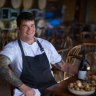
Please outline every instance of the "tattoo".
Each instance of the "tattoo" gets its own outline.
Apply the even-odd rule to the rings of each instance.
[[[8,65],[10,64],[10,60],[7,56],[1,55],[0,56],[0,73],[3,78],[13,85],[17,87],[21,86],[23,84],[21,80],[18,79],[20,78],[17,78],[13,72],[11,70]]]
[[[64,64],[64,60],[63,59],[58,63],[60,63]]]
[[[61,66],[59,65],[62,64],[64,64],[64,61],[62,59],[60,62],[56,63],[55,64],[56,67],[61,70]],[[59,64],[59,63],[60,63],[60,64]]]
[[[55,63],[55,65],[57,68],[61,70],[61,66],[57,63]]]

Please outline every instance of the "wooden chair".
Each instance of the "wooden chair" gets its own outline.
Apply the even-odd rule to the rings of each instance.
[[[96,43],[83,43],[84,48],[85,46],[86,54],[86,60],[90,68],[88,69],[92,70],[92,68],[95,64],[96,66]]]
[[[12,96],[14,95],[14,90],[16,87],[12,85],[8,86],[10,87],[11,95]]]
[[[90,67],[91,68],[89,68],[92,72],[94,68],[95,65],[96,67],[96,52],[89,52],[88,54],[87,52],[86,59]],[[96,70],[96,69],[95,68],[95,70]]]
[[[66,58],[66,62],[73,64],[78,66],[80,62],[82,56],[81,51],[83,48],[85,49],[86,53],[86,57],[85,57],[88,67],[87,66],[88,70],[92,69],[93,64],[95,64],[96,58],[95,59],[96,55],[96,43],[82,43],[84,44],[74,46],[74,47],[69,50],[67,55]]]
[[[69,50],[67,54],[66,59],[65,61],[72,64],[75,64],[76,60],[80,58],[80,54],[81,48],[82,45],[77,45],[75,46]]]
[[[90,32],[81,32],[80,34],[80,38],[86,41],[87,40],[92,38],[92,33]]]
[[[96,42],[96,33],[94,32],[81,32],[80,35],[80,42],[84,42],[82,43],[86,42],[88,43],[91,42]]]
[[[62,71],[58,69],[53,65],[52,66],[52,70],[54,74],[54,77],[57,82],[60,82],[65,79],[65,72]],[[61,58],[65,61],[67,50],[68,52],[69,48],[64,49],[58,50],[58,53],[63,57]]]
[[[81,47],[82,47],[82,45],[77,45],[77,46],[75,46],[70,49],[66,51],[68,51],[68,53],[67,52],[66,59],[64,61],[68,63],[71,63],[71,64],[77,65],[77,67],[80,61],[81,58],[80,52],[81,52]],[[68,76],[66,76],[67,75],[66,72],[64,72],[63,73],[60,70],[56,70],[56,68],[53,71],[55,73],[55,77],[57,77],[58,75],[59,81],[61,81],[67,78]],[[62,57],[64,57],[64,50],[57,51],[61,54]],[[63,58],[64,59],[64,58]],[[63,75],[62,75],[63,74]],[[63,78],[62,78],[63,77]]]
[[[55,79],[58,83],[62,81],[63,79],[64,81],[64,72],[58,69],[53,65],[52,64],[52,69],[54,76]]]
[[[68,51],[65,62],[70,63],[74,65],[79,66],[80,61],[81,57],[81,55],[80,54],[82,45],[77,45],[73,47]],[[71,76],[73,74],[69,75],[71,74],[65,72],[65,76],[64,74],[65,77],[63,78],[67,78]]]
[[[91,52],[95,49],[96,51],[95,47],[96,49],[96,43],[83,43],[79,45],[77,45],[75,46],[68,51],[66,58],[66,62],[73,64],[75,64],[75,62],[76,60],[81,58],[81,49],[85,48],[84,49],[86,50],[86,54],[88,54],[88,52]]]
[[[67,48],[71,48],[73,44],[72,39],[68,36],[60,38],[61,40],[60,44],[59,45],[62,49]]]

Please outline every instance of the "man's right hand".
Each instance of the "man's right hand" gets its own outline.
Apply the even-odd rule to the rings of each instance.
[[[35,92],[34,89],[31,88],[24,84],[22,84],[19,88],[24,94],[26,96],[35,96]]]

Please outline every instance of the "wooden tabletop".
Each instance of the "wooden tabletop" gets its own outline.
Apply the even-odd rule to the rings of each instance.
[[[72,76],[74,77],[71,77],[63,81],[62,81],[59,83],[47,88],[46,91],[60,96],[75,96],[73,94],[68,91],[68,85],[69,83],[77,80],[76,77],[77,76]],[[96,96],[96,94],[92,94],[94,95],[89,95],[92,96]]]

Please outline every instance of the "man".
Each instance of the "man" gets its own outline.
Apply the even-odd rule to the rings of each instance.
[[[53,96],[53,95],[46,92],[45,91],[46,88],[56,83],[55,79],[53,77],[51,70],[51,64],[53,64],[58,68],[64,71],[67,71],[68,68],[70,73],[71,72],[75,74],[77,71],[77,67],[73,66],[72,65],[67,63],[63,63],[63,62],[60,55],[57,52],[51,43],[46,40],[39,38],[37,38],[33,35],[35,35],[35,21],[33,16],[32,13],[26,12],[24,12],[19,15],[17,19],[17,29],[19,33],[20,38],[17,40],[6,45],[3,51],[1,51],[0,62],[0,72],[3,77],[9,82],[17,88],[14,92],[15,95],[18,96],[17,94],[19,90],[25,95],[23,96],[35,96],[37,92],[38,94],[40,91],[40,94],[36,96]],[[12,70],[7,66],[10,65],[12,69]]]

